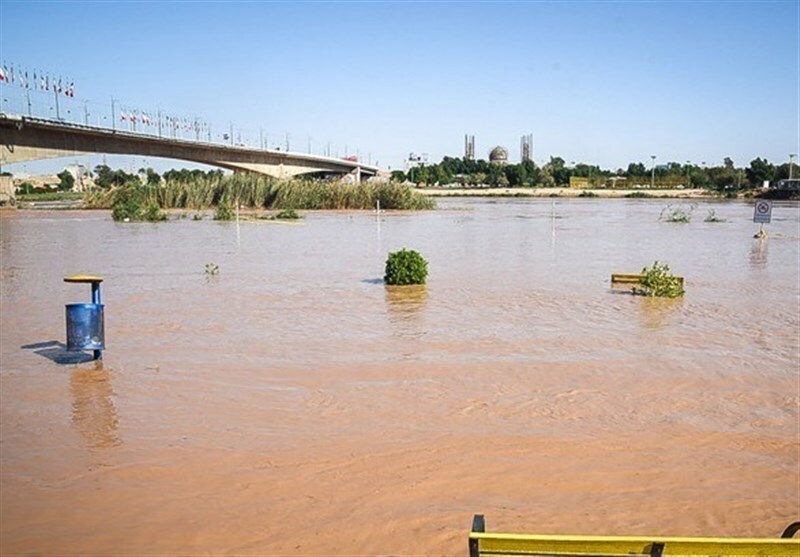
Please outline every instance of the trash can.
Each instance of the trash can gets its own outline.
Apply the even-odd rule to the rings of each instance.
[[[93,350],[95,360],[102,359],[102,351],[104,347],[104,306],[101,302],[100,284],[103,280],[102,277],[90,275],[74,275],[76,276],[64,277],[64,281],[70,283],[87,283],[91,285],[91,291],[92,303],[66,304],[67,351]]]
[[[86,350],[104,350],[104,308],[103,304],[79,303],[66,305],[66,316],[67,350],[73,351]]]

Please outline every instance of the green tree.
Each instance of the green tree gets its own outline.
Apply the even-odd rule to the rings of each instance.
[[[58,179],[59,178],[60,182],[57,188],[62,191],[69,191],[73,189],[75,181],[74,176],[69,172],[65,168],[61,173],[57,174]]]
[[[765,159],[757,158],[750,162],[750,166],[745,171],[747,180],[751,186],[758,187],[762,185],[764,181],[772,181],[775,173],[775,167]]]

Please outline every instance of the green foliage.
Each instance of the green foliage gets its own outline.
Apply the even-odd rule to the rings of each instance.
[[[680,205],[676,206],[668,205],[661,211],[659,219],[666,222],[677,223],[690,223],[692,216],[692,211],[696,208],[696,204],[690,204],[688,205]]]
[[[18,201],[54,201],[79,200],[83,198],[83,194],[79,192],[66,192],[42,191],[31,188],[29,194],[17,194],[16,197]]]
[[[223,221],[229,221],[235,219],[235,214],[231,205],[227,198],[223,198],[216,208],[214,214],[214,220]]]
[[[144,197],[136,186],[125,186],[117,189],[114,193],[112,203],[112,217],[114,221],[132,221],[141,220],[143,211]]]
[[[639,191],[634,191],[636,192],[632,192],[625,195],[626,198],[649,198],[654,197],[650,194],[645,192]]]
[[[386,263],[384,280],[387,285],[406,285],[425,284],[428,272],[427,267],[427,262],[418,252],[413,250],[402,249],[395,252],[391,252],[388,257]]]
[[[599,197],[597,193],[587,190],[585,190],[580,193],[578,197]]]
[[[161,210],[161,209],[157,202],[151,201],[146,203],[142,217],[144,221],[155,222],[163,221],[167,220],[167,216],[165,212]]]
[[[57,188],[61,191],[69,191],[73,189],[75,181],[74,177],[71,173],[66,170],[64,170],[56,176],[61,180]]]
[[[110,191],[112,215],[113,220],[126,222],[141,221],[157,222],[167,220],[167,216],[161,209],[152,188],[148,188],[144,186],[127,185],[115,188]]]
[[[94,168],[95,179],[94,181],[97,186],[104,188],[109,188],[114,186],[133,185],[138,185],[140,182],[137,176],[129,174],[121,170],[113,170],[106,165],[99,165]]]
[[[659,265],[659,261],[655,261],[651,268],[644,267],[641,273],[643,276],[638,285],[634,286],[633,293],[639,295],[653,297],[666,297],[673,298],[681,296],[685,293],[681,283],[680,278],[670,274],[668,264]]]
[[[293,209],[284,209],[275,215],[275,219],[281,219],[290,220],[303,218]]]

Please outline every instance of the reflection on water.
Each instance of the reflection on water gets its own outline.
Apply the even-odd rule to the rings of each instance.
[[[388,316],[397,337],[414,338],[419,338],[425,335],[424,320],[424,311],[428,295],[426,285],[409,285],[405,286],[385,285],[385,297]]]
[[[97,361],[93,368],[78,368],[73,371],[70,378],[70,389],[72,396],[72,425],[83,435],[90,449],[105,449],[121,444],[117,433],[118,421],[117,412],[113,402],[114,393],[111,386],[109,371],[104,370],[102,362]]]
[[[641,326],[646,329],[662,329],[670,324],[671,317],[679,311],[683,307],[684,301],[684,297],[672,298],[665,298],[642,296],[636,296],[638,302],[639,316]]]
[[[753,269],[762,269],[766,267],[768,255],[768,238],[755,238],[752,242],[750,253],[750,264]]]

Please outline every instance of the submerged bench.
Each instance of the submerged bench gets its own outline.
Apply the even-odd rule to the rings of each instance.
[[[475,515],[469,538],[470,557],[516,556],[520,555],[537,556],[572,556],[591,557],[640,556],[659,557],[671,555],[692,556],[775,556],[796,557],[800,556],[800,539],[790,539],[800,528],[800,522],[793,523],[784,532],[781,538],[693,538],[650,536],[586,536],[564,535],[533,535],[485,532],[484,515]]]
[[[636,284],[640,283],[644,276],[643,274],[634,274],[616,273],[611,274],[611,284]],[[684,285],[684,277],[680,276],[676,277],[679,281],[682,288]]]

